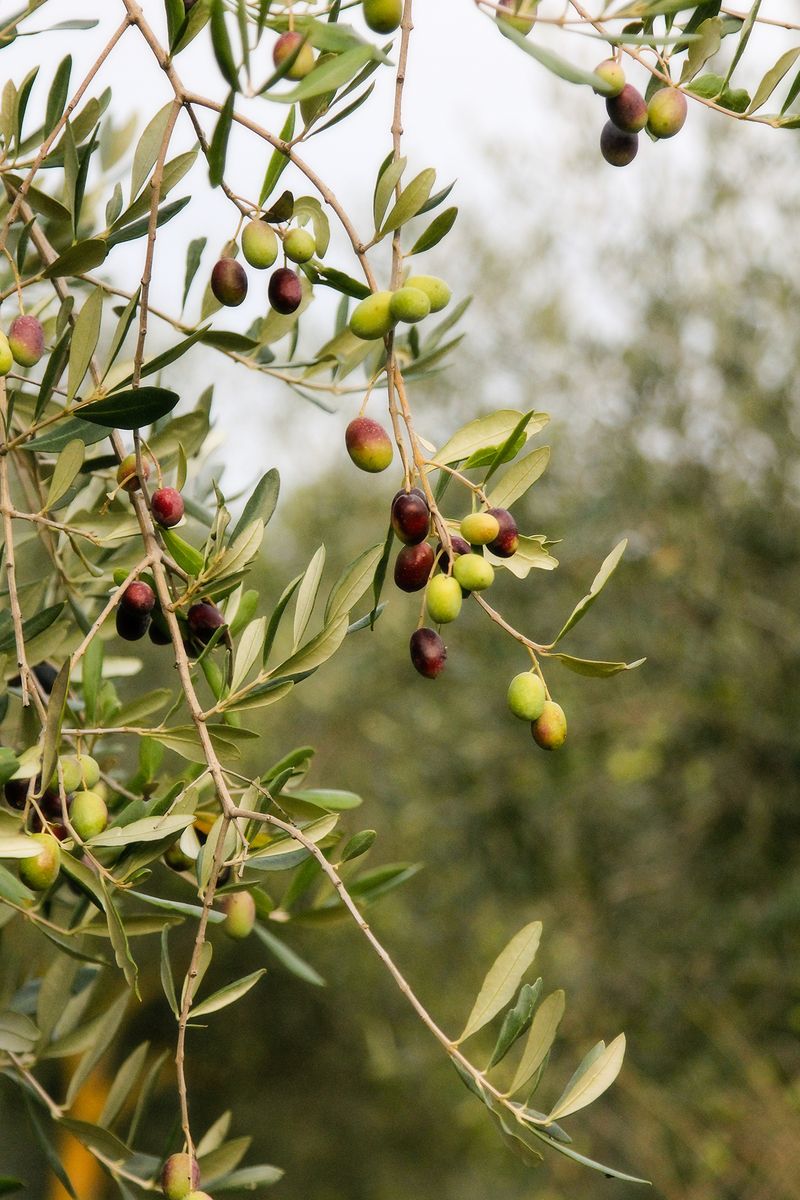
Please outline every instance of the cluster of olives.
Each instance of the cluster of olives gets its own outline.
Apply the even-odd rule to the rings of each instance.
[[[552,751],[561,747],[566,739],[567,733],[566,717],[561,706],[549,698],[543,681],[540,675],[532,670],[515,675],[508,686],[507,701],[509,709],[517,718],[529,722],[533,739],[541,748]]]
[[[609,164],[619,167],[625,166],[632,162],[638,151],[638,135],[645,127],[656,140],[674,137],[684,125],[687,114],[687,101],[683,92],[673,87],[665,87],[655,91],[648,103],[638,90],[627,82],[621,65],[615,58],[599,63],[594,72],[601,77],[611,90],[606,93],[606,107],[609,119],[601,131],[600,146],[602,155]]]
[[[0,330],[0,376],[6,376],[11,370],[14,363],[25,368],[34,367],[45,353],[45,340],[43,326],[37,318],[29,315],[20,315],[12,321],[7,334]]]
[[[429,539],[431,528],[431,512],[425,495],[419,487],[396,493],[391,506],[391,525],[396,537],[403,543],[394,565],[394,581],[397,587],[408,593],[425,590],[426,611],[432,623],[439,626],[457,620],[465,596],[488,589],[494,581],[494,568],[483,553],[484,547],[500,558],[511,557],[517,549],[519,538],[516,522],[508,510],[493,508],[467,515],[460,524],[460,534],[450,537],[450,552],[441,542],[434,548]],[[447,651],[441,635],[431,628],[419,628],[410,639],[410,656],[415,669],[426,678],[436,678],[444,669]]]
[[[254,218],[244,227],[241,239],[243,257],[255,269],[267,269],[273,265],[278,257],[280,241],[273,227],[261,218]],[[223,306],[236,307],[244,301],[248,290],[248,281],[244,266],[234,258],[226,257],[217,261],[211,272],[210,286],[215,297]],[[268,297],[271,308],[284,316],[296,311],[302,301],[302,289],[299,274],[290,268],[280,267],[271,275],[268,285]],[[317,252],[315,234],[303,228],[294,227],[283,236],[283,252],[287,259],[298,264],[309,262]]]
[[[59,843],[70,834],[63,822],[57,770],[37,804],[47,822],[48,832],[44,831],[42,820],[37,812],[32,813],[31,822],[34,832],[29,836],[42,846],[36,855],[19,860],[19,875],[22,882],[35,891],[46,891],[54,884],[60,872],[61,858]],[[108,822],[108,810],[104,799],[96,789],[100,781],[100,768],[95,759],[85,753],[60,757],[59,763],[67,804],[70,825],[82,842],[104,831]],[[26,808],[31,780],[14,775],[5,785],[4,794],[7,804],[17,812]],[[36,791],[41,787],[41,778],[37,777],[32,785]]]
[[[417,323],[429,315],[445,308],[451,299],[451,290],[443,280],[433,276],[419,275],[409,277],[402,287],[394,291],[385,290],[372,293],[357,305],[350,319],[349,328],[361,340],[375,340],[386,336],[398,322]]]
[[[115,621],[118,635],[128,641],[138,641],[147,634],[155,645],[168,645],[171,640],[167,624],[153,588],[146,580],[135,580],[124,590],[116,608]],[[208,643],[216,630],[225,623],[223,613],[207,599],[191,605],[186,615],[184,644],[190,652],[196,643],[203,645]],[[162,528],[169,529],[178,524],[184,516],[185,506],[181,493],[173,487],[161,487],[154,491],[149,499],[154,522]],[[141,476],[135,454],[130,454],[121,461],[117,470],[117,485],[129,493],[135,493],[149,477],[151,472],[150,459],[141,454]]]
[[[170,1156],[166,1161],[163,1168],[160,1181],[163,1194],[166,1200],[212,1200],[208,1193],[197,1190],[200,1180],[200,1172],[197,1160],[185,1153],[178,1153]]]

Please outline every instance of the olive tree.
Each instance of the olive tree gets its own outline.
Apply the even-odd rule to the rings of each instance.
[[[413,38],[412,0],[316,3],[286,0],[118,0],[119,26],[77,84],[69,55],[46,81],[35,71],[5,84],[0,112],[4,329],[0,336],[0,505],[5,575],[0,630],[3,807],[0,811],[0,925],[6,953],[0,981],[0,1067],[20,1091],[29,1126],[68,1193],[75,1194],[54,1148],[61,1128],[89,1148],[124,1197],[160,1190],[171,1200],[266,1187],[282,1174],[272,1165],[241,1165],[246,1147],[221,1121],[203,1134],[191,1125],[191,1048],[202,1043],[206,1019],[266,987],[262,971],[204,987],[217,930],[235,940],[252,936],[303,981],[317,975],[285,940],[299,910],[345,912],[511,1148],[535,1165],[550,1150],[621,1180],[643,1182],[577,1153],[562,1122],[601,1096],[622,1069],[625,1036],[598,1042],[545,1111],[533,1104],[564,1009],[564,993],[529,978],[543,928],[535,919],[514,935],[491,966],[458,1034],[443,1030],[364,916],[364,909],[413,874],[405,865],[362,866],[377,833],[349,825],[361,800],[342,779],[307,784],[314,749],[302,744],[254,771],[265,710],[328,669],[352,636],[380,640],[386,578],[421,602],[408,616],[410,660],[426,688],[446,667],[445,625],[456,655],[462,605],[476,606],[492,635],[518,645],[521,669],[508,684],[509,745],[517,717],[545,752],[562,749],[567,717],[551,691],[550,668],[606,679],[642,664],[579,658],[561,648],[623,559],[625,543],[602,548],[597,575],[554,635],[516,627],[503,614],[503,592],[559,565],[546,532],[521,533],[511,511],[548,467],[544,412],[500,409],[424,437],[415,420],[415,398],[459,350],[459,323],[469,301],[424,269],[424,255],[445,239],[459,214],[432,166],[408,162],[403,152],[403,98]],[[552,15],[535,0],[476,0],[487,27],[487,54],[524,53],[568,83],[589,86],[607,111],[599,148],[614,167],[633,162],[643,131],[654,143],[677,135],[693,102],[739,120],[793,128],[800,75],[788,82],[779,114],[763,109],[793,69],[800,47],[788,48],[751,93],[733,81],[753,32],[800,26],[724,9],[718,1],[637,0],[614,11],[573,1]],[[203,491],[214,388],[193,397],[164,386],[160,375],[199,344],[307,400],[346,411],[342,471],[395,472],[398,489],[388,513],[375,512],[375,539],[333,580],[326,576],[324,546],[270,607],[249,583],[279,497],[279,469],[271,466],[232,511],[218,478]],[[97,1122],[76,1117],[76,1103],[98,1061],[113,1047],[144,963],[154,957],[175,1026],[176,1139],[168,1147],[137,1148],[137,1129],[160,1064],[143,1043],[119,1067]],[[370,171],[371,231],[358,230],[335,180],[319,177],[306,144],[372,102],[376,72],[392,72],[391,152]],[[169,197],[199,159],[231,213],[208,271],[205,236],[188,243],[182,311],[171,313],[150,304],[162,228],[203,196]],[[92,94],[98,71],[137,38],[162,72],[171,96],[127,146],[119,141],[112,90]],[[228,96],[221,103],[182,71],[181,53],[197,38],[208,38]],[[244,197],[229,144],[235,126],[265,163],[261,193]],[[216,315],[237,306],[264,279],[265,313],[245,330],[218,329]],[[140,246],[141,282],[131,293],[115,284],[113,250],[124,242]],[[313,350],[302,318],[315,296],[333,292],[329,337]],[[0,29],[7,61],[48,0],[32,0]],[[77,1055],[64,1096],[45,1088],[42,1064]],[[194,930],[189,961],[176,961],[169,930],[183,922]],[[171,687],[140,686],[159,660],[175,669]],[[202,267],[209,277],[194,321],[184,314]],[[96,23],[87,11],[53,28],[88,32]],[[99,1005],[100,980],[119,975],[118,996]],[[111,182],[109,163],[125,154],[127,187]],[[479,1054],[472,1039],[494,1021],[495,1044]],[[192,149],[170,154],[177,129],[191,130]],[[348,248],[331,262],[331,222]],[[592,40],[611,48],[599,64]]]

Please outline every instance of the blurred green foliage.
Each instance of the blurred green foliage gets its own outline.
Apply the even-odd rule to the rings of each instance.
[[[369,863],[423,860],[427,868],[373,910],[369,918],[442,1026],[455,1034],[466,1016],[450,997],[474,994],[492,957],[521,924],[538,916],[546,923],[539,963],[547,987],[565,986],[569,999],[550,1087],[558,1087],[592,1043],[626,1029],[630,1051],[619,1082],[600,1105],[567,1124],[578,1148],[655,1180],[654,1194],[672,1200],[796,1200],[800,1195],[798,934],[800,810],[800,523],[797,463],[800,287],[796,273],[747,250],[747,229],[767,226],[785,264],[798,262],[800,234],[785,192],[757,218],[729,175],[711,168],[692,208],[645,222],[626,270],[636,313],[610,338],[573,319],[570,296],[552,288],[509,306],[503,263],[473,259],[482,287],[481,309],[455,372],[430,389],[430,410],[458,414],[458,395],[493,392],[488,344],[505,344],[501,387],[554,414],[552,467],[526,500],[522,529],[561,538],[559,571],[501,584],[503,611],[531,636],[551,637],[615,541],[629,535],[629,553],[598,606],[563,648],[597,657],[649,658],[641,670],[606,681],[577,679],[553,663],[547,681],[569,715],[570,737],[561,754],[543,755],[504,707],[507,681],[526,661],[469,605],[448,634],[449,668],[435,684],[419,679],[408,664],[407,639],[416,622],[416,599],[394,593],[374,633],[360,633],[316,682],[265,714],[259,767],[299,743],[318,745],[319,778],[366,796],[352,827],[380,830]],[[238,1083],[234,1125],[253,1132],[258,1154],[287,1169],[275,1200],[391,1200],[415,1194],[448,1200],[600,1198],[623,1188],[551,1157],[538,1176],[514,1161],[353,927],[343,922],[330,939],[298,926],[284,935],[329,981],[325,990],[302,985],[271,960],[268,982],[192,1056],[189,1073],[197,1129],[215,1112],[220,1078]],[[262,596],[275,597],[323,539],[340,565],[381,533],[393,485],[357,477],[343,457],[335,472],[281,505],[262,579]],[[145,980],[143,1007],[131,1015],[130,1046],[145,1035],[168,1044],[173,1030],[156,978]],[[557,282],[560,248],[533,213],[529,241],[540,276]],[[229,948],[217,937],[219,973],[244,972],[266,962],[261,944]],[[614,292],[624,273],[609,244],[605,283]],[[2,1145],[0,1167],[12,1171],[25,1148]],[[729,254],[720,248],[725,230],[738,221],[744,232]],[[166,1137],[155,1111],[148,1136],[154,1153]],[[0,1128],[10,1092],[0,1084]]]

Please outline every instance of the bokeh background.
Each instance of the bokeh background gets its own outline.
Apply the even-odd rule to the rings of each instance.
[[[619,537],[631,539],[622,568],[564,649],[596,658],[648,658],[643,669],[607,681],[583,680],[552,667],[548,679],[570,718],[570,739],[560,755],[542,755],[504,707],[506,680],[525,665],[513,647],[469,610],[450,635],[448,670],[433,686],[417,678],[406,659],[417,600],[394,594],[374,632],[359,634],[313,681],[266,714],[254,771],[305,742],[318,747],[312,781],[359,791],[365,802],[352,825],[380,831],[371,862],[423,862],[425,868],[371,911],[370,921],[442,1025],[459,1028],[487,966],[513,931],[535,917],[546,923],[539,963],[547,987],[565,986],[569,1003],[550,1073],[551,1100],[593,1042],[627,1031],[627,1064],[611,1093],[568,1125],[578,1149],[652,1179],[662,1200],[796,1200],[800,1195],[800,994],[798,990],[800,790],[800,538],[798,440],[800,177],[796,134],[729,124],[694,105],[682,136],[664,145],[645,143],[633,168],[613,172],[598,156],[602,101],[550,78],[501,39],[464,0],[419,0],[408,90],[406,145],[413,168],[436,164],[443,183],[457,176],[458,225],[428,264],[473,300],[451,369],[412,393],[421,431],[437,442],[470,414],[503,406],[551,412],[552,467],[520,507],[523,529],[557,538],[558,572],[500,584],[503,611],[533,636],[551,637]],[[354,929],[346,924],[290,929],[285,937],[327,980],[325,989],[303,984],[274,965],[260,989],[198,1039],[189,1068],[195,1126],[202,1130],[229,1104],[235,1131],[253,1135],[253,1154],[286,1168],[274,1200],[394,1200],[403,1195],[480,1200],[594,1200],[626,1189],[552,1156],[536,1174],[510,1154]],[[277,385],[201,351],[168,372],[190,406],[208,383],[215,384],[215,470],[232,496],[277,464],[285,484],[257,580],[266,606],[324,540],[334,572],[382,534],[396,479],[368,479],[351,469],[340,438],[361,397],[343,398],[328,415]],[[308,157],[365,227],[374,175],[388,148],[388,81],[354,120],[310,144]],[[177,308],[188,239],[208,236],[207,269],[236,222],[217,196],[202,197],[160,235],[155,300]],[[97,31],[17,42],[1,60],[17,80],[38,60],[46,72],[68,49],[84,69],[120,16],[108,2],[70,6],[70,16],[99,16]],[[143,123],[169,96],[132,32],[100,84],[113,84],[118,124]],[[35,1196],[57,1196],[0,1077],[0,1173],[24,1172]],[[143,1036],[168,1048],[172,1024],[153,971],[131,1016],[118,1060]],[[144,1139],[157,1154],[175,1115],[168,1063]],[[265,164],[243,144],[230,158],[238,192],[257,194]],[[219,946],[217,968],[242,974],[266,962],[261,945]],[[304,318],[303,341],[313,349],[327,337],[332,311],[322,297]],[[136,281],[141,248],[120,247],[105,268],[116,281]],[[187,53],[181,72],[213,89],[214,69],[202,44]],[[264,307],[254,288],[244,309],[226,324],[241,329]],[[753,75],[776,58],[768,39],[755,45]],[[344,245],[335,238],[329,258],[349,270]],[[143,4],[157,25],[161,4]],[[84,1195],[106,1196],[96,1179]],[[283,115],[263,107],[273,129]]]

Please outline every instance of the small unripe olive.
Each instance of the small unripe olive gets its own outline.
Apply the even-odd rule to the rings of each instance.
[[[48,833],[34,833],[30,837],[42,847],[36,855],[19,860],[19,877],[28,887],[35,891],[46,891],[54,884],[59,874],[61,861],[61,852],[58,840]]]
[[[445,666],[447,655],[446,647],[441,637],[433,630],[426,628],[422,628],[415,631],[410,640],[410,653],[413,666],[425,678],[435,678],[441,673]]]
[[[496,12],[497,21],[508,26],[526,36],[531,30],[535,22],[535,10],[539,0],[499,0],[499,6]]]
[[[472,545],[485,545],[492,541],[499,536],[500,528],[498,520],[487,512],[476,512],[468,515],[461,521],[460,531],[465,540]]]
[[[426,591],[426,607],[431,621],[437,624],[447,623],[456,619],[461,611],[462,603],[462,593],[460,585],[454,577],[438,574],[429,580]]]
[[[453,566],[453,574],[461,586],[469,592],[486,590],[494,581],[494,570],[490,563],[478,553],[469,553],[458,556]]]
[[[151,509],[154,520],[161,528],[171,528],[179,523],[183,519],[185,508],[183,497],[177,489],[170,487],[164,487],[156,490],[151,497]]]
[[[132,493],[141,487],[140,477],[137,473],[137,461],[135,453],[131,453],[123,458],[118,467],[116,475],[117,483],[126,491]],[[149,478],[151,469],[147,455],[141,454],[142,476],[145,481]]]
[[[499,533],[497,537],[487,544],[490,552],[501,558],[511,558],[516,552],[519,545],[519,534],[516,522],[511,513],[506,509],[494,507],[486,511],[497,520],[499,527]]]
[[[93,789],[100,780],[100,767],[94,758],[86,754],[63,756],[60,760],[64,788],[67,793],[75,792],[81,789]]]
[[[650,133],[657,138],[664,139],[675,136],[682,128],[686,120],[688,107],[684,93],[676,88],[667,87],[656,91],[649,101],[647,113],[647,126]]]
[[[263,220],[254,219],[247,224],[242,233],[241,240],[242,252],[245,259],[252,267],[259,269],[265,269],[273,265],[277,258],[279,250],[279,241],[273,228]]]
[[[304,38],[302,34],[296,31],[289,31],[279,37],[273,48],[273,61],[276,68],[280,68],[289,58],[296,55],[292,64],[286,72],[285,77],[292,80],[301,80],[314,68],[315,62],[313,50],[311,46]]]
[[[637,133],[627,133],[617,128],[613,121],[607,121],[601,132],[600,143],[601,153],[606,162],[616,167],[623,167],[629,165],[637,155],[639,146],[639,139]]]
[[[394,569],[394,579],[396,586],[409,593],[418,591],[425,587],[434,565],[434,550],[428,542],[404,546],[397,556]]]
[[[232,258],[222,258],[213,267],[211,275],[211,290],[216,299],[223,305],[229,307],[235,307],[241,305],[246,296],[248,288],[248,282],[246,273],[242,265],[236,260]]]
[[[372,294],[361,301],[356,307],[351,315],[349,327],[352,333],[363,340],[374,340],[385,336],[393,327],[395,320],[391,312],[392,293],[388,291],[382,291]]]
[[[389,34],[393,32],[399,27],[402,17],[402,0],[363,0],[363,13],[366,24],[372,31],[382,34]]]
[[[624,88],[626,81],[622,65],[614,59],[607,59],[594,68],[594,73],[600,77],[606,84],[609,90],[601,94],[607,96],[618,96]],[[596,94],[600,94],[595,88]]]
[[[0,376],[6,376],[11,370],[13,366],[14,360],[8,340],[4,332],[0,331]]]
[[[451,291],[448,285],[440,278],[427,275],[416,275],[408,278],[405,283],[405,287],[421,290],[426,294],[430,302],[430,311],[434,313],[446,307],[451,298]]]
[[[546,700],[546,693],[544,685],[540,677],[531,671],[517,674],[509,684],[507,695],[507,701],[510,711],[519,719],[531,722],[537,720],[542,714]]]
[[[237,940],[246,938],[252,931],[255,922],[256,912],[255,903],[251,894],[245,890],[225,896],[223,903],[223,909],[226,915],[223,927],[226,934],[233,939]]]
[[[547,700],[538,719],[532,722],[531,731],[533,738],[540,747],[547,750],[554,750],[560,748],[566,739],[567,733],[566,717],[560,705],[552,701]]]
[[[313,234],[306,229],[294,228],[284,237],[283,248],[287,258],[297,263],[304,263],[309,261],[313,258],[316,251],[316,243]]]
[[[14,360],[23,367],[31,367],[37,364],[42,357],[45,350],[44,331],[42,325],[37,318],[27,315],[21,315],[12,322],[8,334],[8,343]]]
[[[427,317],[431,310],[430,300],[427,294],[419,288],[406,286],[393,293],[390,304],[390,311],[394,320],[410,323],[415,323]]]
[[[186,1200],[212,1200],[212,1197],[207,1193],[203,1191],[193,1191],[187,1196]]]
[[[642,130],[646,124],[648,112],[647,105],[642,95],[631,84],[625,84],[619,95],[606,99],[606,107],[609,118],[618,129],[627,133],[636,133]]]
[[[106,828],[108,821],[108,811],[104,799],[92,790],[75,791],[69,810],[70,822],[78,836],[85,841],[100,833]]]
[[[302,287],[300,279],[296,272],[288,268],[279,268],[271,275],[268,286],[268,295],[269,303],[275,311],[283,315],[289,315],[297,310],[302,301]]]
[[[355,465],[360,469],[369,473],[381,472],[389,466],[393,457],[393,447],[386,430],[378,422],[366,417],[357,417],[349,423],[345,432],[345,441],[348,454]]]
[[[162,1191],[167,1200],[186,1200],[192,1194],[197,1195],[196,1189],[200,1181],[200,1171],[196,1160],[185,1153],[177,1153],[172,1155],[166,1160],[160,1179]]]

